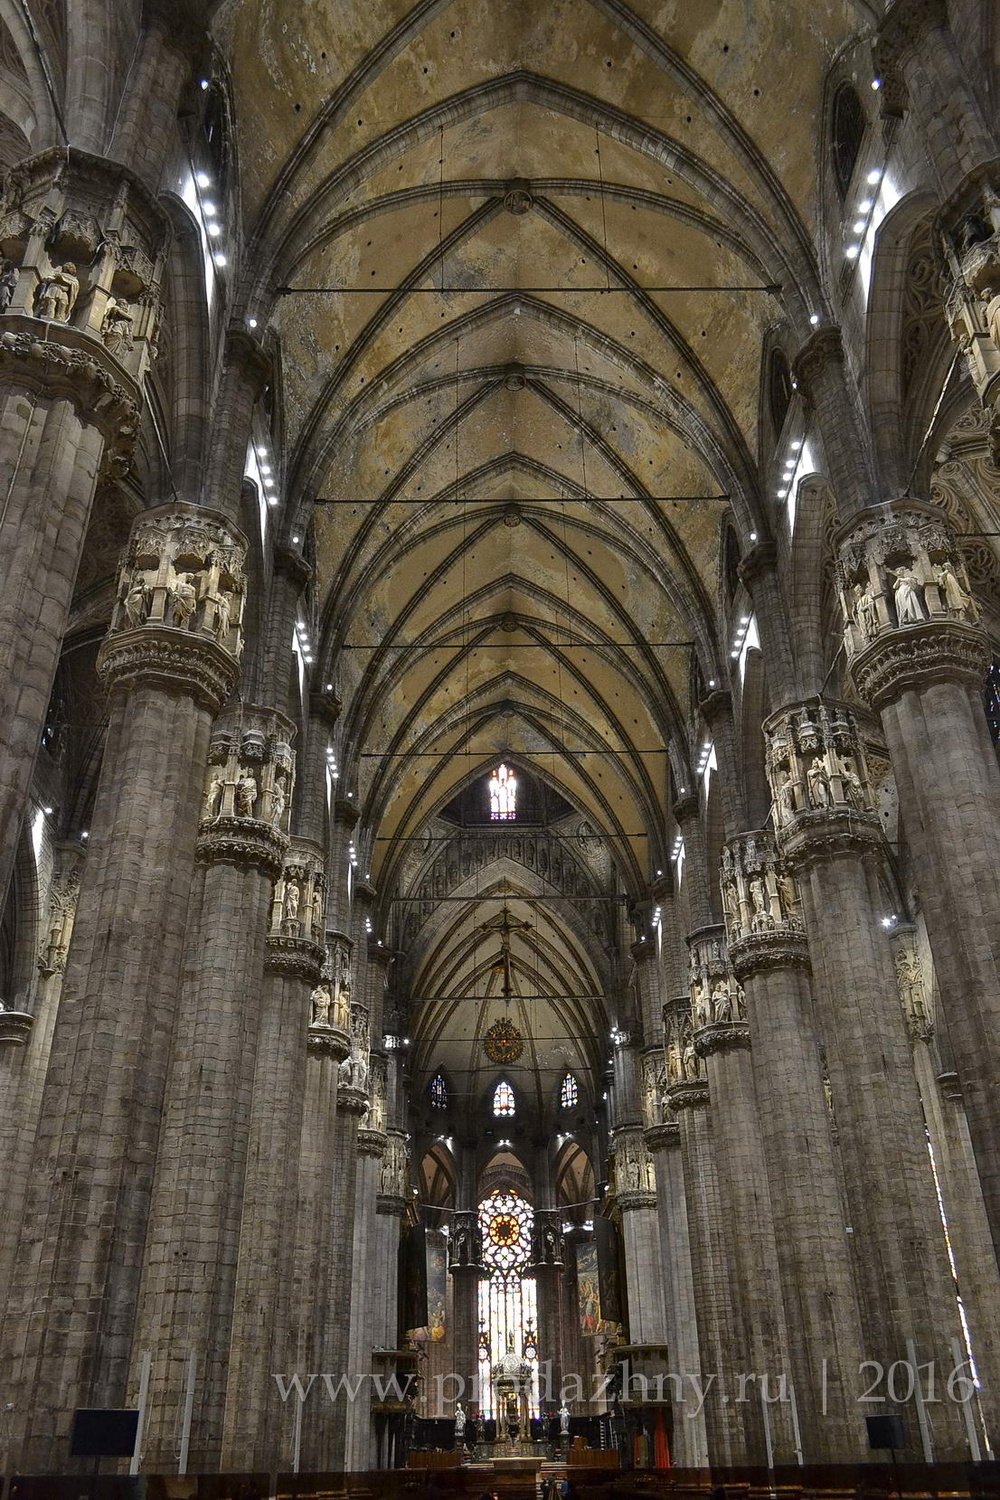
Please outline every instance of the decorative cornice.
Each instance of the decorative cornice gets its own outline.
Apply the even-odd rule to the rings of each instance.
[[[312,1055],[332,1058],[338,1062],[342,1061],[350,1054],[351,1043],[349,1034],[336,1028],[317,1026],[310,1026],[307,1035],[307,1051]]]
[[[238,365],[242,373],[258,396],[273,377],[272,361],[258,339],[254,338],[243,323],[234,320],[228,326],[225,339],[225,360],[228,365]]]
[[[663,1150],[673,1149],[680,1145],[680,1125],[675,1121],[670,1121],[645,1128],[643,1134],[647,1147],[653,1153]]]
[[[258,869],[276,879],[281,874],[288,845],[288,836],[270,824],[257,819],[234,817],[218,817],[202,823],[196,843],[196,861],[200,863],[229,863]]]
[[[118,632],[104,641],[98,654],[97,671],[110,689],[128,692],[139,685],[152,685],[167,693],[191,697],[215,713],[219,710],[235,686],[239,673],[237,660],[213,641],[178,628],[156,625]]]
[[[311,689],[309,693],[309,711],[311,716],[333,728],[339,717],[342,706],[341,702],[334,692],[323,689]]]
[[[679,796],[673,804],[673,813],[679,824],[698,816],[700,809],[699,798],[696,791],[690,791]]]
[[[62,396],[70,399],[82,420],[98,428],[122,460],[131,454],[137,437],[142,392],[99,342],[82,330],[63,324],[44,323],[34,317],[7,311],[0,326],[0,383],[15,383],[44,396]]]
[[[877,712],[910,691],[919,691],[935,682],[962,682],[981,689],[991,658],[990,642],[985,633],[976,626],[957,620],[927,620],[919,624],[900,626],[878,638],[856,656],[851,664],[851,673],[860,696]]]
[[[704,1107],[710,1104],[710,1092],[706,1080],[677,1081],[668,1088],[666,1096],[669,1107],[675,1111]]]
[[[363,1116],[370,1108],[370,1099],[367,1091],[355,1088],[349,1085],[342,1085],[338,1088],[337,1101],[337,1108],[339,1112]]]
[[[749,1027],[747,1022],[732,1022],[714,1023],[695,1032],[694,1037],[695,1050],[700,1057],[706,1057],[719,1052],[750,1049]]]
[[[34,1023],[34,1016],[29,1013],[11,1010],[0,1009],[0,1045],[23,1045],[27,1043]]]
[[[372,1158],[379,1159],[385,1154],[388,1144],[387,1136],[383,1132],[362,1127],[358,1132],[357,1139],[357,1149],[360,1155]]]
[[[773,572],[777,562],[777,547],[775,542],[769,540],[756,543],[747,552],[739,563],[737,571],[741,581],[752,595],[754,582],[765,572]]]
[[[719,717],[732,711],[732,693],[727,689],[715,688],[699,701],[698,708],[707,724],[712,725]]]
[[[313,569],[304,556],[291,546],[277,544],[274,549],[274,572],[286,578],[301,589],[305,588],[313,576]]]
[[[741,939],[730,941],[728,951],[731,966],[736,977],[742,981],[756,974],[787,968],[809,968],[810,963],[807,940],[804,933],[795,933],[785,929],[751,934]]]
[[[619,1209],[626,1212],[641,1209],[656,1208],[657,1197],[655,1192],[629,1189],[616,1193],[616,1202]]]
[[[806,812],[799,815],[794,826],[780,832],[778,839],[782,854],[788,865],[795,871],[815,863],[847,856],[855,857],[868,855],[881,844],[881,830],[875,815],[844,809],[829,809]]]
[[[377,1215],[401,1218],[406,1214],[407,1200],[401,1196],[377,1194],[375,1201]]]
[[[334,801],[332,810],[335,821],[343,823],[349,829],[353,829],[359,820],[360,810],[353,800],[338,796]]]
[[[275,934],[267,935],[265,949],[265,971],[283,977],[303,980],[311,985],[318,983],[326,956],[324,947],[307,939]],[[332,1028],[315,1028],[324,1031]]]
[[[954,1102],[963,1102],[963,1092],[959,1075],[954,1071],[941,1073],[936,1080],[943,1097]]]

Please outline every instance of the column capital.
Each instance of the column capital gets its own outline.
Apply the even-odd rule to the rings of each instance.
[[[681,794],[673,804],[673,814],[681,826],[686,822],[698,817],[700,812],[700,805],[698,793],[696,789]]]
[[[656,1206],[655,1174],[642,1127],[628,1126],[615,1131],[609,1156],[612,1184],[611,1190],[619,1208],[625,1211]]]
[[[697,1057],[703,1058],[716,1052],[749,1047],[749,1029],[746,1023],[745,995],[730,966],[724,925],[715,924],[694,931],[688,938],[693,1044]]]
[[[325,861],[320,847],[309,840],[294,838],[288,841],[282,866],[278,872],[272,898],[269,929],[271,936],[307,941],[320,955],[319,961],[322,966],[326,959],[325,936],[325,910],[326,890]]]
[[[729,961],[737,978],[742,980],[756,973],[789,967],[809,967],[808,948],[798,892],[792,875],[781,860],[773,834],[768,830],[756,830],[739,835],[722,847],[721,886],[726,922]]]
[[[715,688],[699,701],[698,707],[706,723],[712,727],[719,718],[732,712],[732,694],[729,689]]]
[[[644,1131],[644,1137],[649,1150],[653,1153],[674,1149],[680,1145],[680,1128],[677,1120],[670,1120],[657,1125],[647,1127]]]
[[[273,555],[275,573],[287,579],[302,591],[313,576],[313,569],[301,552],[290,546],[279,543],[275,545]],[[310,692],[310,700],[314,696]]]
[[[979,612],[953,532],[940,508],[905,498],[855,513],[838,532],[837,582],[845,621],[844,639],[849,669],[860,696],[878,711],[905,693],[941,681],[960,681],[979,688],[982,684],[991,656],[989,638],[979,626]]]
[[[306,939],[271,934],[266,938],[265,959],[265,971],[282,977],[295,978],[314,985],[319,981],[325,953],[323,948]]]
[[[949,26],[946,0],[893,0],[879,24],[876,36],[875,52],[881,75],[897,65],[922,44],[929,32],[934,29],[945,29]]]
[[[370,1106],[370,1101],[366,1090],[342,1083],[338,1089],[337,1100],[337,1109],[340,1113],[356,1115],[360,1117],[366,1114]]]
[[[244,567],[247,545],[245,537],[224,515],[177,501],[140,514],[134,524],[124,557],[117,598],[109,630],[98,656],[98,672],[111,688],[127,691],[142,682],[154,683],[164,691],[191,696],[217,712],[236,684],[242,643],[242,619],[246,590]]]
[[[377,1160],[381,1160],[387,1148],[387,1139],[384,1133],[378,1130],[363,1127],[358,1130],[357,1143],[357,1149],[360,1155],[371,1157]]]
[[[694,1025],[692,1016],[690,995],[684,995],[665,1002],[663,1010],[666,1058],[666,1084],[665,1101],[669,1108],[675,1108],[674,1093],[681,1084],[697,1084],[705,1088],[704,1066],[694,1043]]]
[[[671,1108],[675,1113],[686,1109],[706,1108],[710,1103],[710,1093],[707,1079],[678,1081],[670,1086],[667,1097]]]
[[[806,402],[813,402],[816,383],[832,368],[843,365],[845,356],[841,331],[838,325],[828,324],[817,329],[800,349],[793,361],[793,375]]]
[[[772,540],[765,540],[754,543],[740,561],[737,569],[740,579],[752,597],[754,584],[764,573],[772,573],[776,567],[778,554],[776,543]]]
[[[309,693],[309,707],[310,715],[324,723],[329,727],[333,727],[338,720],[342,706],[341,701],[332,690],[320,689],[311,689]],[[349,804],[353,809],[353,801]]]
[[[789,869],[846,853],[867,853],[879,845],[881,830],[869,776],[865,746],[855,710],[840,701],[815,699],[786,706],[765,720],[766,765],[772,796],[777,847]]]
[[[30,1036],[34,1022],[34,1016],[30,1013],[7,1009],[0,1006],[0,1046],[21,1046],[26,1044]]]
[[[332,1057],[338,1062],[342,1062],[349,1056],[351,1049],[351,1041],[349,1033],[330,1024],[313,1021],[308,1027],[307,1036],[307,1049],[310,1055]],[[300,974],[296,977],[306,977]],[[277,940],[283,942],[288,940]]]

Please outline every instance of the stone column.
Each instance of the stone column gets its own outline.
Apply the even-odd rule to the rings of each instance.
[[[124,472],[135,444],[144,378],[154,346],[162,263],[169,232],[167,217],[153,196],[126,168],[70,148],[56,148],[19,163],[5,178],[3,251],[13,284],[0,318],[0,539],[3,570],[0,580],[0,901],[6,893],[99,475]]]
[[[855,713],[844,704],[820,700],[784,708],[765,721],[768,773],[773,795],[778,848],[800,891],[814,979],[815,1017],[825,1055],[847,1187],[851,1229],[861,1292],[866,1358],[881,1361],[885,1368],[914,1354],[919,1365],[935,1360],[937,1371],[953,1369],[952,1340],[958,1336],[957,1310],[926,1147],[923,1118],[888,945],[879,922],[878,861],[882,843],[864,744]],[[958,1407],[949,1403],[903,1408],[908,1452],[918,1457],[923,1450],[920,1416],[935,1460],[964,1457],[968,1448]],[[892,1404],[869,1403],[874,1414]]]
[[[371,1374],[374,1347],[373,1324],[375,1319],[377,1232],[376,1196],[381,1164],[388,1143],[382,1130],[370,1128],[371,1110],[357,1136],[358,1159],[355,1200],[348,1355],[345,1370],[354,1382]],[[367,1378],[359,1386],[346,1411],[345,1470],[358,1473],[372,1466],[373,1454],[372,1400],[371,1383]]]
[[[690,1237],[681,1154],[681,1127],[673,1112],[664,1107],[662,1123],[647,1126],[643,1134],[654,1164],[664,1278],[665,1326],[672,1375],[673,1437],[670,1462],[677,1467],[697,1468],[709,1464],[704,1412],[696,1410],[696,1403],[686,1400],[691,1393],[690,1376],[706,1368],[700,1356]],[[666,1077],[659,1097],[665,1097]]]
[[[846,613],[845,640],[851,674],[861,696],[880,714],[894,769],[904,823],[939,982],[941,1010],[962,1089],[996,1252],[1000,1256],[1000,773],[983,712],[981,691],[992,648],[978,620],[959,549],[940,509],[901,500],[859,513],[840,531],[839,585]]]
[[[804,1458],[807,1463],[861,1461],[868,1453],[862,1410],[856,1404],[857,1375],[865,1353],[845,1227],[847,1211],[840,1196],[818,1038],[813,1025],[808,952],[799,899],[792,876],[780,862],[772,834],[758,830],[731,840],[723,850],[722,889],[727,928],[729,961],[745,995],[759,1120],[772,1208],[795,1399]]]
[[[222,1460],[222,1470],[289,1468],[291,1459],[285,1410],[274,1374],[290,1377],[296,1368],[292,1326],[297,1323],[294,1233],[299,1187],[299,1152],[307,1087],[307,1036],[321,1048],[329,1040],[337,1057],[337,1034],[333,1031],[330,982],[321,979],[326,950],[322,945],[325,881],[322,849],[306,840],[292,839],[273,898],[266,948],[237,1271]],[[294,882],[300,892],[298,931],[285,916],[287,893]],[[342,1034],[340,1057],[347,1054],[347,1037]]]
[[[665,1316],[653,1166],[639,1125],[621,1128],[615,1133],[612,1150],[613,1191],[620,1214],[627,1294],[629,1342],[634,1345],[642,1344],[663,1345],[665,1341]]]
[[[533,1276],[536,1284],[537,1316],[537,1336],[542,1378],[540,1411],[556,1410],[560,1403],[558,1397],[562,1385],[564,1365],[563,1334],[561,1311],[561,1292],[565,1270],[560,1210],[546,1207],[536,1210],[534,1222],[531,1264],[527,1267],[527,1274]],[[546,1388],[546,1365],[549,1375]]]
[[[939,1055],[932,979],[925,942],[911,923],[896,923],[890,932],[899,996],[913,1052],[914,1065],[935,1166],[935,1172],[948,1227],[948,1237],[980,1383],[978,1398],[995,1450],[1000,1432],[1000,1374],[1000,1275],[993,1249],[980,1181],[971,1145],[961,1089],[956,1073]],[[947,1035],[941,1041],[948,1048]]]
[[[0,1287],[9,1287],[22,1223],[28,1179],[50,1051],[86,855],[85,843],[56,843],[48,897],[48,912],[37,962],[40,979],[31,1013],[8,1009],[0,1012],[0,1199],[7,1207],[0,1223]]]
[[[340,1268],[332,1251],[339,1230],[336,1219],[339,1197],[339,1096],[340,1070],[351,1052],[349,1005],[344,996],[349,993],[349,947],[336,950],[324,967],[322,981],[312,995],[312,1016],[308,1031],[301,1135],[298,1147],[298,1200],[294,1223],[294,1262],[288,1322],[286,1374],[334,1373],[338,1331],[333,1322],[333,1295]],[[324,1389],[311,1391],[302,1413],[300,1469],[330,1468],[330,1424]],[[283,1411],[284,1450],[290,1468],[295,1450],[296,1411],[291,1400]],[[363,1110],[367,1099],[350,1090],[349,1078],[345,1088],[344,1110]]]
[[[465,1380],[465,1391],[472,1391],[478,1376],[478,1283],[486,1274],[482,1259],[482,1240],[477,1211],[462,1209],[452,1215],[452,1229],[449,1241],[449,1271],[452,1281],[453,1328],[451,1338],[454,1372]],[[482,1408],[483,1391],[478,1404]]]
[[[737,1409],[733,1401],[722,1402],[723,1394],[732,1397],[738,1372],[748,1368],[735,1308],[735,1273],[731,1267],[723,1230],[719,1186],[709,1120],[709,1089],[703,1061],[695,1047],[690,995],[685,995],[664,1004],[664,1024],[667,1041],[667,1103],[679,1125],[700,1357],[700,1367],[690,1372],[704,1389],[709,1375],[715,1374],[699,1415],[704,1424],[709,1461],[719,1465],[745,1463],[746,1450]],[[698,1404],[689,1382],[683,1392],[685,1402],[674,1423],[688,1420],[687,1401]]]
[[[243,1195],[260,1024],[264,946],[274,882],[281,874],[288,840],[284,830],[293,774],[292,723],[274,710],[239,703],[221,714],[210,744],[196,854],[201,876],[194,895],[201,908],[192,927],[159,1142],[140,1297],[137,1350],[152,1352],[151,1397],[143,1451],[153,1473],[171,1469],[175,1457],[178,1419],[193,1374],[194,1394],[188,1465],[191,1472],[215,1472],[220,1464]],[[308,931],[309,908],[301,905],[302,887],[285,882],[285,931]]]
[[[779,1287],[776,1239],[755,1090],[744,994],[730,967],[723,926],[711,926],[689,935],[693,1038],[696,1054],[704,1059],[712,1103],[712,1133],[723,1220],[728,1239],[742,1337],[735,1340],[748,1359],[736,1374],[751,1373],[758,1378],[728,1395],[739,1404],[749,1462],[766,1464],[769,1448],[776,1463],[795,1462],[794,1429],[788,1400],[765,1400],[781,1395],[780,1381],[789,1374],[788,1337]]]
[[[352,1053],[341,1063],[337,1103],[337,1136],[335,1156],[329,1168],[333,1179],[332,1238],[324,1249],[329,1264],[330,1290],[330,1315],[329,1364],[323,1367],[336,1379],[348,1370],[351,1310],[354,1295],[352,1246],[354,1229],[359,1153],[359,1126],[369,1107],[366,1069],[362,1073],[356,1035],[352,1037]],[[344,1470],[346,1462],[347,1399],[342,1390],[334,1403],[325,1392],[320,1393],[323,1406],[306,1407],[310,1433],[303,1432],[302,1468],[326,1471]]]
[[[125,1405],[139,1280],[184,957],[195,848],[212,719],[237,680],[245,540],[223,516],[173,504],[141,515],[128,547],[113,625],[98,658],[98,670],[111,691],[111,717],[88,848],[87,879],[81,889],[43,1100],[24,1227],[3,1339],[16,1415],[14,1457],[22,1471],[37,1472],[67,1463],[65,1441],[75,1407]]]
[[[401,1130],[390,1128],[387,1133],[378,1176],[374,1232],[374,1263],[371,1331],[374,1375],[387,1382],[395,1377],[396,1385],[371,1390],[371,1407],[379,1450],[368,1467],[385,1466],[384,1435],[398,1421],[405,1409],[405,1400],[412,1387],[412,1376],[405,1359],[401,1364],[396,1357],[401,1343],[398,1322],[398,1279],[401,1226],[410,1196],[409,1139]]]

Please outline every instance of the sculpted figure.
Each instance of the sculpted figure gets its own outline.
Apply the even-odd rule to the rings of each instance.
[[[861,809],[864,805],[864,790],[860,779],[850,762],[845,759],[841,759],[839,767],[842,780],[848,800],[855,808]]]
[[[813,757],[807,772],[807,780],[810,804],[816,808],[827,808],[832,806],[832,798],[827,769],[821,757]]]
[[[311,901],[311,928],[314,941],[318,935],[322,935],[324,926],[323,893],[317,886],[313,891]]]
[[[760,876],[756,876],[751,880],[749,889],[753,908],[753,922],[755,927],[770,924],[770,913],[766,902],[764,889]]]
[[[870,584],[863,589],[859,584],[855,584],[853,589],[855,619],[864,638],[869,641],[877,632],[878,624],[873,595]]]
[[[197,593],[191,574],[179,574],[170,595],[170,622],[175,628],[186,629],[197,605]]]
[[[147,614],[147,592],[144,584],[140,577],[135,577],[127,591],[123,602],[126,619],[129,626],[134,627],[139,627],[145,622]]]
[[[0,313],[6,312],[10,306],[17,288],[19,274],[17,268],[10,263],[5,262],[0,277]]]
[[[133,349],[133,317],[128,303],[111,297],[108,302],[101,326],[101,336],[105,347],[116,356]]]
[[[682,1062],[684,1077],[691,1082],[699,1078],[699,1065],[697,1055],[692,1037],[688,1036],[685,1041],[682,1056]]]
[[[258,785],[256,779],[250,771],[243,771],[237,783],[236,792],[236,809],[238,816],[250,818],[253,814],[258,792]]]
[[[212,599],[215,610],[215,629],[216,637],[220,644],[224,644],[229,632],[231,616],[231,607],[230,596],[224,592],[219,592]]]
[[[61,267],[56,268],[52,275],[41,282],[36,297],[36,315],[46,321],[68,322],[79,293],[79,281],[76,275],[76,268],[74,262],[67,262]]]
[[[558,1410],[560,1437],[566,1437],[569,1435],[570,1423],[570,1413],[567,1407],[563,1404]]]
[[[733,1008],[731,995],[724,981],[720,979],[716,984],[712,994],[713,1010],[715,1023],[730,1023],[733,1018]]]
[[[330,1026],[331,995],[330,986],[324,983],[319,985],[312,991],[311,998],[312,1013],[311,1018],[311,1025]]]
[[[790,876],[784,872],[776,873],[776,880],[783,913],[787,917],[794,912],[796,905],[796,895],[793,882]]]
[[[924,617],[920,593],[920,583],[913,569],[904,565],[895,570],[889,569],[890,576],[895,579],[894,590],[894,599],[898,622],[901,626],[910,623],[919,623]]]
[[[297,923],[300,903],[300,888],[296,882],[290,882],[285,889],[283,908],[283,922],[288,923]]]
[[[286,796],[282,782],[277,780],[271,790],[272,821],[276,827],[280,825],[286,806]]]
[[[781,824],[787,823],[794,816],[794,800],[792,776],[788,768],[783,767],[779,770],[776,803],[776,813]]]
[[[936,570],[935,577],[941,591],[945,605],[949,612],[964,617],[976,618],[977,613],[975,604],[972,598],[959,581],[950,562],[946,559]]]
[[[224,778],[218,773],[213,773],[206,793],[203,818],[207,820],[218,818],[224,787]]]

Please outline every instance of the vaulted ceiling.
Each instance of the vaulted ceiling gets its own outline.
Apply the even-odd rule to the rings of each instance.
[[[800,342],[821,299],[812,238],[821,195],[823,92],[832,60],[872,19],[858,0],[799,5],[726,0],[408,0],[222,0],[215,29],[233,78],[242,205],[254,259],[246,309],[279,333],[286,486],[299,520],[314,506],[319,656],[341,699],[342,776],[356,786],[375,885],[395,890],[408,846],[462,784],[503,752],[535,767],[612,845],[622,887],[636,891],[665,862],[671,769],[689,764],[694,662],[706,681],[728,655],[720,556],[727,519],[741,539],[768,530],[760,449],[761,358],[769,330],[786,323]],[[559,983],[587,964],[564,940]],[[477,920],[474,910],[454,918],[460,948]]]

